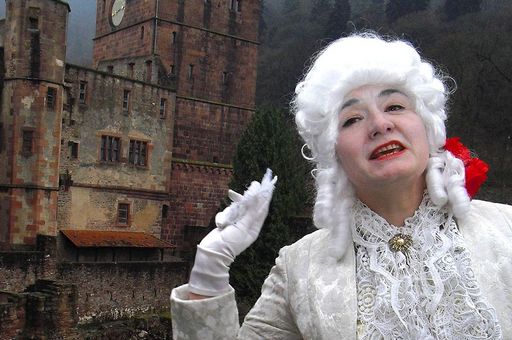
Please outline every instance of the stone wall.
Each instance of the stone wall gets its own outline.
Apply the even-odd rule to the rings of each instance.
[[[56,108],[61,102],[62,93],[61,89],[48,84],[33,85],[31,81],[15,80],[7,83],[3,92],[4,100],[0,119],[3,123],[6,130],[7,147],[0,154],[0,163],[4,165],[0,174],[0,185],[8,190],[7,206],[10,210],[9,214],[0,215],[2,228],[7,227],[0,234],[5,235],[3,241],[15,244],[35,244],[36,234],[41,233],[55,235],[57,227],[56,215],[58,182],[58,160],[60,148],[60,135],[61,111],[46,109],[45,104],[46,94],[49,88],[56,88]],[[23,141],[26,133],[32,133],[32,138],[30,143],[30,151],[27,151]]]
[[[194,95],[192,88],[200,89],[196,96],[218,101],[223,97],[211,95],[230,84],[226,80],[233,79],[231,89],[237,92],[227,102],[241,104],[246,102],[249,107],[254,105],[257,60],[258,34],[261,1],[243,1],[242,7],[237,10],[230,7],[231,0],[216,0],[212,1],[196,0],[180,1],[176,0],[158,1],[158,5],[153,1],[129,2],[126,7],[123,19],[117,28],[112,25],[110,19],[111,1],[97,1],[96,35],[93,56],[94,67],[98,67],[100,63],[109,60],[115,65],[121,58],[148,56],[147,60],[154,61],[149,57],[154,53],[160,56],[166,74],[173,73],[177,76],[180,87],[178,95]],[[193,65],[193,76],[189,77],[189,65]],[[227,72],[227,79],[223,79],[223,72]],[[171,72],[171,65],[174,65],[174,72]],[[123,67],[127,65],[123,59]]]
[[[26,313],[25,309],[26,301],[26,297],[19,294],[0,291],[0,334],[7,339],[12,339],[21,336],[25,327],[25,317]]]
[[[96,20],[96,34],[93,53],[93,67],[98,66],[94,61],[106,59],[113,59],[121,57],[147,55],[151,54],[152,42],[153,42],[151,31],[153,27],[153,22],[149,21],[154,15],[155,5],[156,0],[136,1],[127,1],[122,21],[118,27],[114,27],[111,22],[111,11],[113,0],[108,0],[104,1],[97,1]],[[141,26],[145,26],[143,37],[141,34]],[[112,34],[116,38],[109,38]]]
[[[0,172],[0,186],[4,191],[8,191],[8,202],[2,197],[9,210],[7,216],[0,211],[0,242],[15,244],[24,244],[35,245],[37,233],[55,235],[57,230],[56,217],[61,115],[65,50],[66,26],[69,4],[59,1],[48,1],[8,0],[6,4],[6,14],[4,44],[5,59],[0,120],[5,130],[6,148],[0,148],[0,162],[3,166]]]
[[[14,294],[0,291],[0,333],[3,339],[66,339],[75,338],[76,334],[75,329],[78,320],[76,304],[76,287],[73,285],[47,280],[39,280],[30,286],[22,293]]]
[[[213,163],[230,164],[238,141],[252,115],[252,111],[238,108],[216,105],[178,98],[177,103],[175,129],[173,147],[173,157],[177,158],[194,160]]]
[[[4,292],[4,298],[0,298],[0,303],[8,304],[4,309],[4,315],[0,309],[0,318],[9,319],[11,323],[21,324],[27,320],[21,318],[19,308],[26,303],[11,294],[21,294],[27,290],[39,291],[51,284],[37,285],[46,280],[54,280],[53,289],[60,289],[62,283],[71,284],[76,288],[76,303],[69,308],[75,309],[79,323],[100,322],[128,318],[141,313],[170,311],[170,291],[188,279],[189,264],[174,258],[166,261],[116,262],[90,262],[86,263],[60,262],[56,261],[56,237],[38,236],[38,251],[0,252],[0,291]],[[46,298],[39,298],[37,294],[26,301],[36,308],[46,308]],[[36,324],[44,321],[37,319],[29,321]]]
[[[160,238],[164,206],[169,206],[169,185],[175,100],[175,93],[170,89],[157,86],[140,81],[72,65],[66,65],[66,92],[62,130],[62,149],[60,155],[60,173],[61,179],[59,195],[58,223],[59,228],[109,230],[120,230],[143,231]],[[102,140],[103,136],[112,136],[119,139],[119,159],[115,161],[102,161],[101,156]],[[130,160],[131,141],[147,144],[145,165],[134,165]],[[127,223],[118,223],[118,203],[129,203],[129,218]],[[130,90],[129,111],[122,110],[124,90]],[[160,102],[165,100],[165,109],[162,116],[160,110]]]
[[[77,287],[72,284],[48,280],[37,280],[35,284],[28,287],[24,294],[26,298],[25,311],[25,324],[24,337],[30,339],[66,339],[74,336],[75,332],[74,328],[78,322],[77,305]]]
[[[211,222],[219,208],[221,203],[227,196],[227,188],[233,169],[227,168],[214,167],[207,165],[174,162],[171,183],[173,204],[170,206],[169,223],[172,228],[165,228],[162,232],[162,237],[177,245],[177,251],[184,255],[193,252],[198,242],[206,233]]]
[[[0,290],[14,292],[18,293],[23,291],[26,287],[35,283],[37,279],[50,278],[54,278],[56,271],[56,259],[57,249],[56,238],[50,236],[38,235],[37,240],[37,246],[30,249],[14,251],[6,251],[0,252]]]
[[[171,90],[146,83],[75,66],[68,65],[66,75],[67,94],[63,120],[63,149],[61,153],[61,169],[72,171],[73,183],[96,184],[103,186],[123,186],[127,188],[165,192],[168,188],[168,180],[170,167],[175,101],[175,94]],[[101,162],[101,135],[110,135],[120,138],[120,159],[116,162]],[[146,165],[132,165],[129,158],[130,140],[146,141],[148,145]],[[73,158],[68,147],[68,142],[75,142],[79,144],[77,157]],[[124,91],[129,91],[129,103],[127,111],[123,109],[123,99]],[[160,101],[165,100],[165,114],[160,116]],[[80,84],[85,87],[84,99],[80,99]]]
[[[212,33],[172,22],[164,22],[159,27],[158,47],[161,55],[162,64],[168,73],[173,73],[177,80],[177,95],[206,99],[211,101],[251,108],[254,106],[255,94],[257,61],[258,55],[258,44],[241,38]],[[177,38],[172,38],[175,34]]]
[[[66,29],[68,15],[70,8],[66,2],[60,1],[5,0],[6,14],[4,44],[6,53],[9,57],[5,59],[6,63],[6,78],[15,77],[24,77],[39,78],[43,80],[51,80],[61,84],[64,72],[64,60],[66,53]],[[34,42],[38,40],[40,54],[34,55]]]
[[[39,276],[42,266],[42,257],[40,252],[34,251],[27,251],[25,252],[0,252],[0,290],[15,292],[21,292],[25,289],[27,285],[33,284]]]
[[[140,315],[135,318],[90,324],[78,324],[76,305],[78,300],[76,286],[47,280],[39,280],[23,293],[10,293],[0,291],[0,339],[36,339],[59,340],[63,339],[72,340],[87,339],[91,340],[122,339],[172,339],[172,331],[170,313],[148,314]]]
[[[58,267],[58,278],[63,281],[72,282],[78,287],[78,314],[80,323],[99,322],[127,318],[144,313],[170,310],[170,292],[176,286],[186,281],[188,273],[188,265],[182,262],[126,262],[124,263],[61,263]]]

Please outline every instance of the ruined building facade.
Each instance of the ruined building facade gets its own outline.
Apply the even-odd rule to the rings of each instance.
[[[92,68],[65,63],[65,40],[69,4],[58,0],[6,0],[6,20],[3,24],[3,57],[0,129],[0,163],[6,165],[0,173],[0,244],[13,246],[34,245],[37,234],[58,235],[60,230],[98,230],[144,232],[169,242],[180,253],[189,251],[196,243],[195,234],[204,232],[225,194],[232,169],[230,164],[236,143],[254,110],[260,0],[226,0],[98,0]]]
[[[138,312],[168,307],[170,289],[187,279],[187,264],[174,255],[188,255],[205,231],[226,193],[232,171],[231,160],[238,140],[254,111],[260,0],[97,0],[97,14],[92,67],[85,67],[66,63],[66,31],[70,5],[64,0],[6,0],[6,17],[0,23],[0,275],[0,333],[10,327],[10,334],[22,334],[19,329],[28,322],[20,311],[29,297],[4,295],[3,290],[22,295],[27,286],[40,287],[39,279],[70,282],[77,290],[73,295],[77,321],[112,319],[133,315]],[[41,286],[61,287],[50,282]]]

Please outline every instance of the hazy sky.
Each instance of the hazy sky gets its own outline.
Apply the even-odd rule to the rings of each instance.
[[[68,21],[67,44],[67,62],[88,66],[92,58],[92,40],[94,36],[95,30],[96,0],[68,0],[71,10]],[[0,17],[5,18],[5,1],[0,0]]]

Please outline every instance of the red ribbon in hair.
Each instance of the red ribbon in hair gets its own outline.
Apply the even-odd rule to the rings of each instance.
[[[463,161],[465,168],[465,185],[468,194],[471,198],[475,196],[482,184],[486,181],[489,168],[488,164],[478,158],[472,157],[468,148],[460,142],[460,138],[458,137],[446,138],[445,150],[449,151],[456,157]]]

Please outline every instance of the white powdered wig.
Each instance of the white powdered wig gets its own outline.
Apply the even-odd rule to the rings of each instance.
[[[357,88],[367,84],[389,85],[406,93],[414,102],[415,110],[422,120],[426,128],[430,154],[426,175],[427,189],[432,200],[438,206],[449,205],[455,217],[463,219],[469,207],[469,197],[464,186],[464,167],[462,162],[443,149],[446,138],[445,121],[447,117],[445,107],[448,92],[441,76],[429,62],[422,60],[417,51],[407,42],[396,40],[388,41],[374,34],[365,33],[338,39],[330,44],[317,55],[305,77],[297,85],[292,105],[298,130],[311,152],[310,158],[316,165],[315,176],[317,191],[313,219],[317,228],[329,228],[332,233],[332,252],[335,257],[341,258],[352,241],[350,226],[352,222],[351,208],[355,198],[354,190],[338,161],[335,155],[335,148],[338,129],[338,114],[347,94]]]

